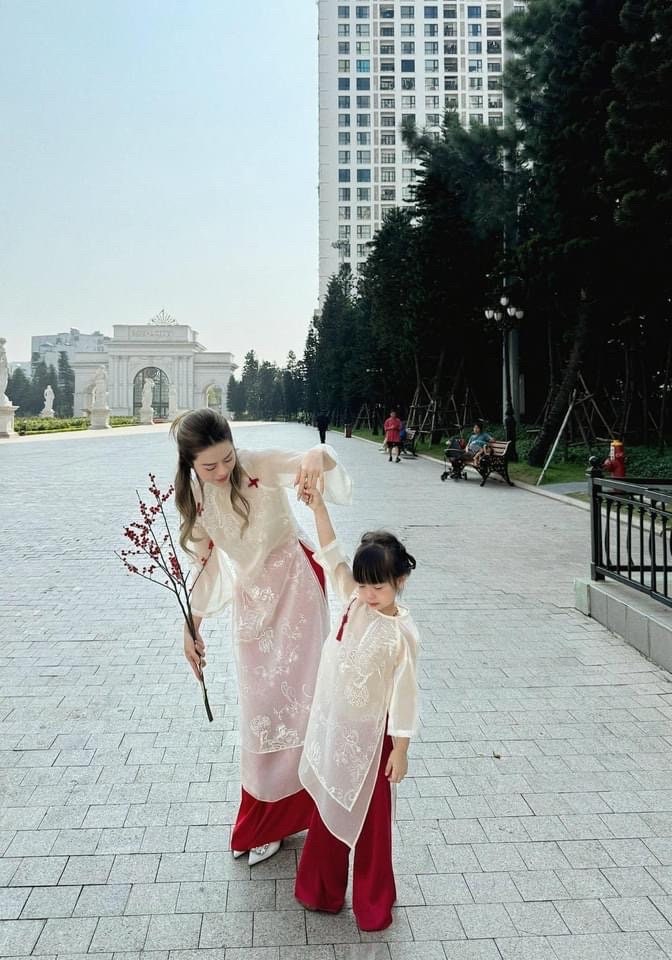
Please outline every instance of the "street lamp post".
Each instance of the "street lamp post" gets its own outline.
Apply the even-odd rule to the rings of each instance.
[[[510,358],[510,337],[515,325],[524,317],[524,311],[512,304],[506,295],[501,295],[500,300],[500,306],[493,310],[489,308],[484,311],[486,319],[495,322],[502,335],[502,348],[505,401],[504,423],[506,440],[510,442],[509,453],[509,461],[518,462],[518,456],[516,446],[516,419],[513,405],[512,392]]]

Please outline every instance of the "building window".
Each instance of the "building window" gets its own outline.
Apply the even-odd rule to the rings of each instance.
[[[444,54],[450,56],[457,56],[458,52],[458,44],[456,40],[449,40],[444,42]]]
[[[416,105],[416,97],[413,95],[402,95],[401,100],[401,106],[402,110],[407,109],[414,109]]]
[[[350,37],[350,24],[338,24],[338,37]]]
[[[468,54],[482,54],[482,43],[479,41],[468,41]]]
[[[350,127],[350,114],[339,114],[338,119],[338,127]]]
[[[365,243],[360,243],[356,245],[357,255],[359,258],[363,258],[367,257],[368,253],[367,246],[369,246]],[[360,270],[362,265],[360,263]]]
[[[415,170],[411,168],[406,168],[402,170],[402,182],[406,183],[411,182],[415,180]]]
[[[371,238],[371,226],[367,224],[368,225],[357,225],[357,238],[361,240],[367,240]]]
[[[503,115],[498,113],[490,114],[488,121],[489,125],[495,127],[499,127],[503,126]]]
[[[401,86],[402,90],[415,90],[416,86],[415,79],[416,78],[409,77],[401,79]]]
[[[356,46],[356,51],[357,55],[370,55],[370,41],[357,41]]]
[[[458,36],[457,27],[457,23],[445,23],[443,33],[444,37],[449,37],[454,38]]]
[[[371,187],[357,187],[357,200],[370,202],[371,196]]]
[[[475,23],[471,24],[468,24],[467,32],[469,37],[480,37],[482,34],[482,27],[480,23]]]
[[[371,182],[371,170],[367,169],[361,169],[357,171],[357,181],[361,183],[367,183]]]
[[[501,61],[489,61],[487,65],[487,69],[489,73],[502,73],[502,65]]]
[[[391,114],[381,114],[380,119],[380,127],[396,127],[396,121],[395,114]]]
[[[415,158],[412,151],[405,148],[402,152],[402,163],[407,164],[412,164]]]
[[[489,77],[487,82],[487,86],[488,90],[502,90],[502,77]]]
[[[356,6],[356,17],[360,19],[368,19],[370,16],[370,10],[369,6]]]
[[[351,198],[351,188],[344,188],[342,187],[338,189],[338,198],[339,202],[349,202]]]
[[[393,150],[381,150],[381,164],[394,164],[396,161],[396,152]]]
[[[438,42],[429,41],[425,41],[424,50],[426,56],[438,55],[439,51],[439,47]]]
[[[415,34],[415,28],[414,24],[410,23],[411,24],[400,24],[400,30],[401,36],[409,37],[413,37]]]
[[[483,113],[469,113],[468,117],[470,124],[483,124]]]
[[[401,60],[401,73],[415,73],[415,60]]]
[[[425,96],[425,110],[436,110],[440,108],[440,98],[437,94],[432,96]]]
[[[357,164],[367,164],[367,165],[371,163],[371,150],[357,150]]]
[[[385,187],[381,189],[381,201],[396,201],[396,187]]]
[[[371,220],[371,206],[357,206],[357,218],[360,220]]]
[[[370,24],[356,24],[355,31],[357,36],[362,37],[370,37]]]
[[[351,208],[348,206],[339,206],[338,212],[339,220],[347,221],[351,219]]]
[[[370,60],[366,59],[367,60],[356,60],[356,69],[358,73],[370,73]]]
[[[387,91],[395,89],[395,77],[380,77],[380,87],[381,91]]]
[[[350,173],[351,173],[349,169],[339,169],[338,176],[339,182],[344,183],[350,182],[351,177]]]
[[[443,13],[444,15],[444,19],[457,19],[457,8],[456,4],[450,4],[448,5],[444,5]]]
[[[483,79],[479,77],[469,77],[469,89],[476,89],[481,90],[483,87]]]
[[[349,41],[342,41],[338,43],[338,54],[342,56],[350,54],[350,45]]]
[[[487,55],[497,55],[501,54],[502,50],[501,40],[487,40]]]
[[[426,113],[426,124],[429,126],[441,126],[441,119],[440,114],[436,113]]]
[[[371,133],[367,131],[362,132],[357,132],[357,144],[361,146],[363,145],[365,146],[371,144]]]
[[[439,59],[425,59],[425,71],[429,73],[438,73],[439,69]]]
[[[370,101],[371,99],[369,95],[364,96],[357,96],[356,100],[357,108],[360,109],[370,109]]]
[[[425,77],[425,90],[431,91],[432,90],[439,90],[439,77]]]
[[[390,24],[388,25],[381,25],[379,29],[379,33],[380,37],[385,38],[391,38],[395,36],[394,24]]]
[[[366,90],[370,90],[370,78],[364,77],[358,77],[356,80],[356,89],[360,91]]]
[[[469,108],[473,110],[474,109],[483,109],[483,96],[479,95],[469,95]]]
[[[396,132],[385,132],[381,134],[381,145],[388,146],[395,145],[396,141]]]
[[[402,113],[401,118],[402,124],[416,124],[416,117],[415,113],[409,114]]]
[[[350,96],[338,96],[338,108],[342,110],[346,110],[350,109]]]
[[[454,95],[445,95],[445,109],[447,110],[454,111],[458,109],[458,97]]]
[[[424,37],[434,37],[439,35],[439,29],[438,24],[424,24]]]
[[[486,26],[486,35],[489,37],[501,37],[501,24],[488,23]]]
[[[395,100],[394,96],[390,97],[386,96],[381,98],[380,103],[381,109],[391,110],[395,109]]]
[[[381,4],[379,10],[380,17],[383,19],[394,19],[394,4]]]
[[[348,18],[350,15],[350,6],[338,5],[338,18]]]
[[[395,52],[395,47],[394,43],[380,43],[380,56],[394,56]]]
[[[415,10],[414,6],[408,5],[402,5],[400,8],[400,14],[401,18],[412,19],[415,15]]]
[[[339,164],[350,164],[351,154],[349,150],[338,150],[338,160]]]
[[[371,124],[371,115],[368,113],[362,114],[357,114],[357,127],[369,127]]]
[[[503,103],[502,96],[498,95],[488,95],[488,109],[500,110],[502,109]]]
[[[394,168],[386,168],[380,170],[381,176],[381,182],[386,182],[388,183],[395,182],[396,178],[396,172]]]
[[[350,70],[350,60],[338,60],[338,71],[341,73],[348,73]]]
[[[414,186],[405,186],[403,189],[403,200],[411,202],[415,200],[415,190]]]
[[[444,77],[444,90],[458,90],[458,81],[457,77]]]
[[[470,19],[480,19],[482,16],[482,10],[481,6],[467,6],[467,17]]]
[[[468,59],[468,72],[482,72],[482,59]]]
[[[457,73],[458,69],[458,61],[456,57],[454,58],[444,58],[444,71],[448,73]]]
[[[424,15],[425,19],[438,19],[438,6],[424,6]]]
[[[395,66],[394,60],[387,61],[383,60],[380,63],[380,72],[394,72]]]
[[[338,141],[339,145],[350,145],[350,133],[346,131],[339,131],[338,136]]]
[[[348,240],[351,235],[351,229],[350,225],[339,225],[339,239],[344,240]]]
[[[338,89],[341,91],[345,90],[346,91],[350,89],[350,78],[338,77]]]
[[[401,44],[401,55],[415,55],[415,41],[402,41]]]
[[[486,18],[491,19],[501,19],[502,14],[501,5],[487,4],[486,7]]]

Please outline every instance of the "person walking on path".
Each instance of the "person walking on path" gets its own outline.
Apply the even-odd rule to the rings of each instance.
[[[320,548],[315,557],[329,574],[334,586],[346,606],[338,626],[332,629],[324,647],[299,772],[301,782],[317,804],[297,870],[295,897],[306,909],[337,913],[342,908],[347,886],[350,848],[354,849],[353,884],[353,910],[361,930],[383,930],[391,924],[396,892],[392,863],[392,787],[406,776],[408,744],[417,727],[417,687],[415,665],[419,635],[408,610],[398,603],[397,596],[416,563],[395,536],[383,531],[364,534],[350,569],[336,539],[324,500],[315,488],[308,488],[303,497],[314,512]]]
[[[396,462],[400,463],[400,436],[402,425],[402,421],[398,418],[396,410],[392,409],[389,416],[385,421],[383,426],[389,457],[389,462],[392,462],[393,456],[396,458]]]
[[[316,425],[319,431],[320,443],[324,444],[326,441],[326,434],[329,424],[329,418],[327,414],[323,412],[316,415]]]
[[[206,651],[199,629],[202,618],[218,614],[233,599],[233,645],[239,685],[242,799],[230,842],[235,857],[248,853],[251,865],[276,853],[284,837],[307,828],[314,805],[300,783],[298,769],[322,644],[329,627],[323,572],[296,523],[285,488],[297,485],[299,491],[323,484],[326,496],[338,503],[350,502],[351,484],[330,446],[317,446],[303,454],[278,450],[250,451],[236,450],[228,420],[210,408],[185,413],[171,427],[178,446],[178,466],[175,480],[176,504],[181,519],[180,544],[193,558],[195,569],[202,571],[191,594],[198,639],[195,644],[185,627],[184,653],[197,677]]]

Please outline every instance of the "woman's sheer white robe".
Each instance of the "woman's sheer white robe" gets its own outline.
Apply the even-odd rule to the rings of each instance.
[[[271,450],[237,452],[245,474],[242,492],[250,504],[249,523],[241,538],[242,520],[233,510],[229,489],[205,483],[202,494],[197,483],[194,488],[200,515],[194,531],[195,573],[201,568],[201,559],[207,558],[192,594],[193,612],[203,618],[218,613],[233,599],[233,644],[239,687],[242,784],[250,795],[265,801],[274,801],[299,791],[298,765],[308,719],[322,644],[329,628],[328,608],[320,584],[301,545],[308,540],[299,530],[285,488],[292,485],[303,454]],[[334,502],[350,502],[351,481],[339,465],[325,472],[325,496]],[[335,462],[337,458],[332,448],[321,444],[320,448]]]

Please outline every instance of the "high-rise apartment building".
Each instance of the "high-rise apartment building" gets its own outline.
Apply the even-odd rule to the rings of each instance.
[[[368,245],[387,211],[412,199],[416,162],[401,138],[401,122],[410,117],[419,127],[438,139],[445,110],[456,111],[465,127],[475,122],[503,126],[506,109],[502,87],[502,75],[505,61],[504,20],[514,9],[526,9],[522,0],[449,0],[415,3],[390,2],[340,3],[335,0],[319,0],[319,249],[320,295],[323,299],[329,279],[346,262],[356,277],[368,255]]]

